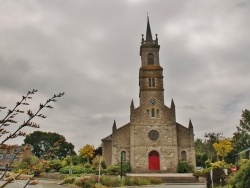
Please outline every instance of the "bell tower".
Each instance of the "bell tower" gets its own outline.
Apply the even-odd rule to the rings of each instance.
[[[144,39],[144,35],[142,33],[142,39],[140,48],[141,64],[140,70],[139,73],[139,83],[140,91],[139,95],[140,99],[140,105],[141,105],[151,100],[156,102],[157,101],[163,104],[164,104],[164,98],[163,77],[163,69],[160,65],[159,59],[159,55],[160,45],[158,45],[158,40],[157,33],[155,40],[153,40],[149,21],[149,18],[147,17],[146,39]]]

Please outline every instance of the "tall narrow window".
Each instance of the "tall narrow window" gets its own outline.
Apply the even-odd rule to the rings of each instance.
[[[155,117],[155,110],[156,109],[152,108],[151,113],[151,117]]]
[[[183,161],[187,161],[187,156],[186,151],[181,151],[181,160]]]
[[[156,116],[158,119],[160,115],[159,114],[159,109],[157,109],[156,112]]]
[[[151,110],[147,109],[147,114],[149,118],[150,116],[150,111]]]
[[[148,65],[154,65],[154,55],[151,53],[149,53],[148,56]]]
[[[152,87],[155,87],[155,78],[152,78]]]
[[[155,87],[156,84],[154,83],[156,83],[155,78],[150,78],[148,79],[149,87]]]

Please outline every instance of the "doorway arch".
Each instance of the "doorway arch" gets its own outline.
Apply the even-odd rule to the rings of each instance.
[[[160,157],[158,152],[154,150],[150,152],[148,156],[148,158],[149,170],[156,171],[156,170],[160,170]]]

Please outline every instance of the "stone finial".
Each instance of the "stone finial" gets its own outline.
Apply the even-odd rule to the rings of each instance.
[[[193,128],[192,122],[190,118],[189,123],[189,128]]]
[[[113,126],[112,129],[113,135],[115,133],[117,129],[116,125],[116,121],[114,120]]]

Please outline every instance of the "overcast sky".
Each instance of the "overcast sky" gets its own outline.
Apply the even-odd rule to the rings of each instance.
[[[160,48],[160,63],[164,70],[165,105],[169,106],[173,97],[176,107],[177,121],[186,127],[191,118],[196,138],[203,138],[205,133],[212,132],[223,132],[223,136],[230,137],[235,132],[243,109],[249,109],[250,84],[250,3],[246,0],[139,0],[25,0],[0,0],[0,105],[11,107],[28,91],[34,89],[39,89],[32,102],[36,105],[57,93],[62,92],[66,93],[64,97],[58,100],[53,109],[43,111],[47,118],[42,120],[37,120],[41,126],[40,131],[56,132],[65,136],[68,142],[72,142],[77,150],[87,144],[92,144],[96,147],[101,144],[101,139],[107,136],[111,133],[114,118],[118,128],[129,122],[130,102],[134,100],[135,108],[139,105],[139,92],[138,79],[140,63],[139,51],[141,38],[141,34],[146,34],[147,11],[150,19],[152,34],[158,34]],[[6,111],[1,111],[0,117],[4,116]],[[26,132],[31,132],[35,129],[27,128]],[[21,144],[20,138],[13,142]],[[32,105],[33,110],[37,106]]]

